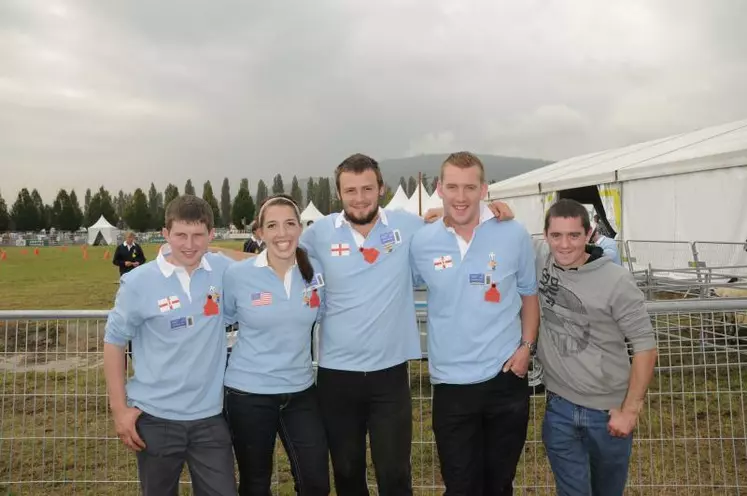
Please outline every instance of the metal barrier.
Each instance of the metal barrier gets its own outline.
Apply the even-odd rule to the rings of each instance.
[[[124,448],[113,432],[102,367],[102,358],[105,311],[3,311],[0,320],[0,493],[15,495],[89,494],[104,495],[138,494],[135,457]],[[659,344],[658,365],[636,433],[629,477],[629,493],[652,495],[696,494],[733,495],[747,492],[747,300],[706,299],[647,303]],[[435,443],[431,428],[431,390],[426,359],[409,363],[413,408],[412,474],[416,494],[439,494],[443,491]],[[529,433],[515,481],[518,494],[554,494],[553,480],[540,438],[545,397],[534,394],[531,401]],[[292,476],[282,448],[278,442],[273,491],[277,494],[292,494]],[[417,304],[420,322],[426,315],[423,303]],[[371,469],[369,477],[372,488],[376,488]]]

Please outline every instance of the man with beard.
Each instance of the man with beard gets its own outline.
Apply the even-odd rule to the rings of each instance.
[[[336,490],[340,496],[368,495],[366,472],[366,435],[369,435],[379,494],[383,496],[412,495],[411,460],[412,410],[407,361],[422,358],[414,304],[412,276],[409,257],[411,237],[425,224],[419,216],[402,211],[386,211],[377,205],[384,192],[383,179],[377,161],[367,156],[356,153],[343,161],[335,171],[336,188],[343,205],[343,212],[329,215],[307,228],[301,238],[301,244],[313,258],[321,263],[326,282],[325,312],[322,316],[317,387],[331,454]],[[496,217],[502,218],[502,213],[496,209]]]

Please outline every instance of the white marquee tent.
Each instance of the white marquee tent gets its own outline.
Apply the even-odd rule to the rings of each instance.
[[[489,199],[504,199],[531,233],[542,233],[545,211],[556,199],[568,197],[590,204],[595,197],[595,210],[603,210],[610,225],[618,234],[617,239],[692,241],[697,240],[743,242],[747,239],[747,119],[611,150],[566,159],[489,186]]]
[[[325,216],[316,208],[314,204],[310,201],[300,216],[302,225],[305,227],[320,219]]]
[[[393,210],[400,210],[404,209],[408,201],[407,195],[400,184],[392,198],[389,202],[385,207],[386,209]]]
[[[428,210],[424,207],[429,200],[430,196],[421,181],[418,188],[413,193],[407,201],[407,202],[404,206],[404,210],[417,215],[426,214],[424,213]]]
[[[96,245],[105,244],[109,245],[117,243],[117,240],[120,230],[107,221],[103,215],[101,215],[97,222],[88,228],[88,239],[87,241],[89,245]]]

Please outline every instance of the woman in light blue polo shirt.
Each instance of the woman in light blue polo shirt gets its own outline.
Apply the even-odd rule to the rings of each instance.
[[[311,329],[318,318],[323,296],[324,281],[314,262],[298,244],[302,229],[298,205],[287,195],[277,195],[267,199],[261,207],[258,216],[258,234],[267,246],[257,257],[232,265],[226,272],[224,279],[224,311],[229,323],[238,322],[238,337],[231,354],[225,376],[226,410],[239,470],[239,495],[269,495],[270,491],[276,433],[279,434],[290,461],[297,494],[313,496],[330,494],[327,442],[319,410],[311,358]]]

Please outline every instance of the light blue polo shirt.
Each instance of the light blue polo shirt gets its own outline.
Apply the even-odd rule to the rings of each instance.
[[[410,242],[414,233],[422,227],[423,221],[419,216],[402,211],[386,211],[380,208],[378,220],[366,238],[354,231],[342,212],[328,215],[305,230],[301,238],[301,243],[313,258],[320,262],[326,282],[325,307],[321,321],[319,366],[326,368],[350,371],[369,372],[384,369],[421,357],[419,338],[414,305],[413,284],[409,259]],[[360,247],[365,248],[372,263],[367,262]],[[377,254],[374,261],[371,253],[375,248]]]
[[[259,394],[277,394],[298,392],[309,388],[314,382],[311,354],[311,330],[319,315],[324,296],[324,278],[319,272],[317,263],[312,260],[315,274],[311,284],[307,286],[296,264],[292,266],[282,280],[268,265],[267,252],[263,251],[257,257],[234,264],[226,272],[224,280],[225,308],[226,317],[230,322],[238,321],[239,325],[237,341],[232,350],[225,376],[224,385],[242,391]],[[312,297],[316,288],[316,298]]]
[[[424,281],[428,288],[428,332],[427,341],[430,376],[433,383],[468,384],[483,382],[497,375],[505,362],[517,350],[522,337],[520,315],[522,304],[521,295],[536,295],[537,287],[533,246],[527,230],[517,221],[496,222],[487,206],[482,207],[480,221],[469,244],[444,224],[443,219],[426,226],[414,235],[411,248],[414,276]],[[489,283],[495,283],[500,296],[500,302],[485,301],[485,294],[491,287]]]
[[[622,265],[618,249],[617,241],[602,235],[601,234],[597,240],[596,245],[602,248],[604,256],[606,256],[611,259],[618,265]]]
[[[208,253],[203,257],[200,266],[189,276],[183,268],[172,265],[164,257],[169,251],[167,246],[159,254],[157,258],[124,275],[121,280],[114,307],[109,314],[105,329],[104,342],[124,347],[131,339],[134,375],[127,381],[126,389],[128,404],[156,417],[173,420],[195,420],[207,418],[221,413],[223,402],[223,376],[226,362],[227,342],[223,318],[223,274],[232,261],[223,255]]]

